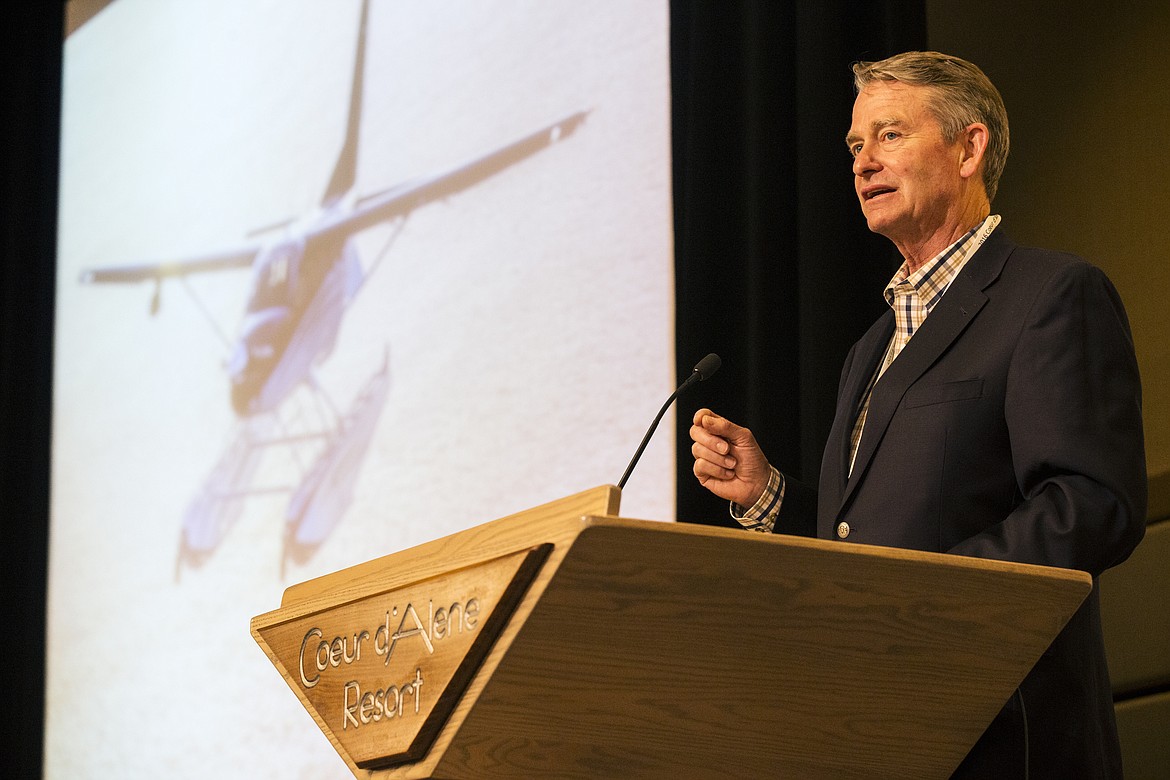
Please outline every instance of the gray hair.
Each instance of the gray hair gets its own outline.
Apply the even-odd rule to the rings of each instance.
[[[854,86],[859,93],[875,81],[897,81],[908,85],[931,87],[931,95],[927,104],[941,126],[944,139],[949,143],[954,142],[965,128],[975,122],[983,123],[989,130],[988,146],[985,153],[982,177],[989,201],[994,199],[1009,151],[1009,133],[1006,109],[998,90],[977,66],[960,58],[936,52],[905,52],[877,62],[858,62],[853,64]]]

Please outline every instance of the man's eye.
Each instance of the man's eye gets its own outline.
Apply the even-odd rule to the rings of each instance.
[[[860,152],[862,147],[860,143],[854,144],[849,147],[849,151],[852,157],[856,157]]]
[[[883,135],[883,139],[889,141],[896,140],[899,136],[898,132],[893,131],[886,131]]]

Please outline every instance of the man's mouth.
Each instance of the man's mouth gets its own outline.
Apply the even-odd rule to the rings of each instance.
[[[868,187],[862,191],[862,200],[868,202],[880,196],[894,192],[895,188],[891,187],[877,186]]]

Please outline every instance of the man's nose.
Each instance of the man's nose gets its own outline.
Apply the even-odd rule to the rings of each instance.
[[[855,175],[860,176],[866,173],[879,170],[881,166],[871,152],[871,146],[868,144],[863,144],[853,159],[853,163],[852,170]]]

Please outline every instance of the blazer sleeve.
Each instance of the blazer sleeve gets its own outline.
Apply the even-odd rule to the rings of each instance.
[[[1060,266],[1041,287],[1023,324],[1009,365],[1003,409],[1009,431],[1018,502],[1008,517],[953,547],[951,553],[1079,569],[1095,575],[1127,558],[1144,534],[1147,492],[1139,374],[1128,321],[1118,293],[1101,270],[1081,261]]]
[[[818,495],[816,490],[801,482],[785,474],[785,491],[773,529],[773,533],[780,533],[810,537],[817,537],[817,505]]]

